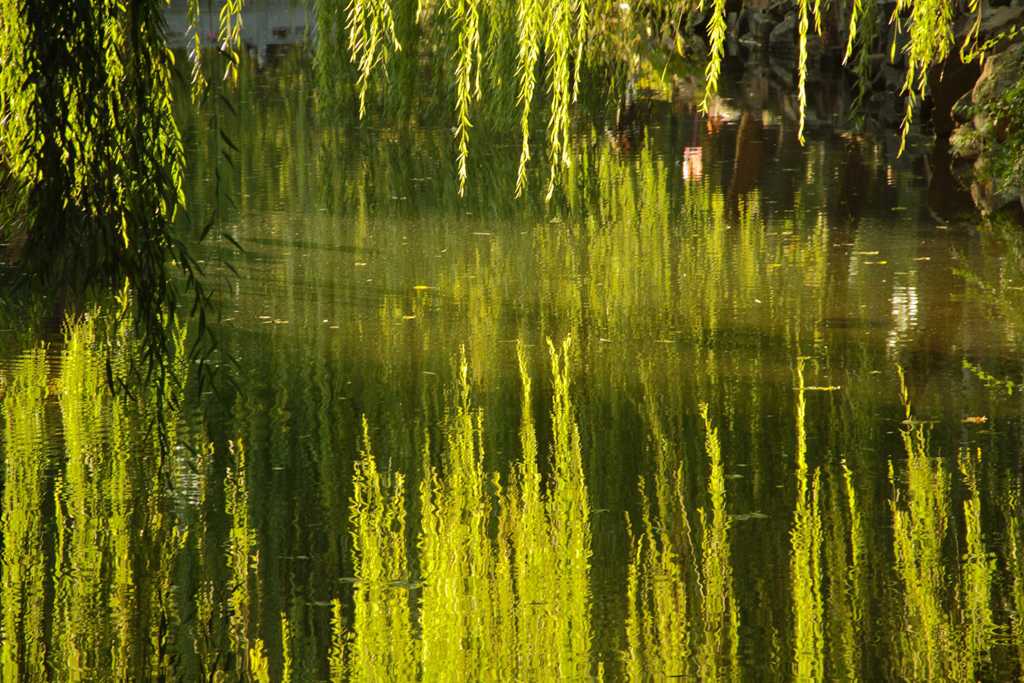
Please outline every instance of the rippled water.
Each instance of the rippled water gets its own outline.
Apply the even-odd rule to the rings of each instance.
[[[272,70],[247,82],[240,95],[237,174],[224,173],[220,188],[225,228],[246,252],[223,240],[198,248],[220,288],[221,319],[214,328],[239,364],[229,377],[169,415],[173,448],[162,457],[153,429],[158,388],[111,400],[105,392],[104,324],[82,324],[64,341],[51,303],[42,303],[36,326],[6,322],[3,343],[2,679],[375,680],[731,679],[1008,680],[1020,676],[1024,659],[1024,533],[1020,520],[1021,239],[1012,227],[983,224],[940,187],[928,157],[895,158],[893,142],[820,123],[802,149],[783,111],[721,105],[709,125],[685,99],[641,101],[619,124],[579,121],[573,165],[551,203],[542,202],[545,168],[537,169],[526,198],[515,200],[516,143],[482,131],[475,139],[466,199],[458,199],[449,131],[426,127],[362,129],[316,113],[302,71]],[[194,212],[214,206],[217,150],[202,117],[186,117]],[[122,372],[131,344],[120,348],[110,371]]]

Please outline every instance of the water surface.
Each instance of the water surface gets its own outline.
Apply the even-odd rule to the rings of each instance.
[[[219,288],[220,319],[212,327],[239,364],[232,374],[170,410],[171,451],[163,453],[153,430],[161,388],[112,399],[105,391],[107,364],[98,340],[109,334],[105,315],[63,334],[48,302],[31,333],[10,322],[3,339],[3,678],[244,680],[462,680],[721,679],[1008,680],[1021,675],[1024,658],[1024,531],[1020,525],[1020,237],[1006,226],[984,225],[937,184],[932,161],[918,153],[896,161],[894,139],[850,132],[824,112],[802,148],[783,108],[725,99],[708,122],[685,97],[644,99],[616,121],[580,117],[573,160],[551,202],[543,201],[546,167],[539,163],[524,199],[514,198],[518,142],[483,130],[474,139],[466,198],[457,196],[450,131],[425,124],[374,129],[318,108],[305,71],[286,64],[242,79],[234,170],[222,167],[207,113],[182,115],[189,144],[191,209],[199,216],[221,202],[222,227],[245,251],[223,239],[196,247]],[[111,372],[123,372],[133,346],[121,342]]]

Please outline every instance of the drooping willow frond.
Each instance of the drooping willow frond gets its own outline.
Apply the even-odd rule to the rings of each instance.
[[[960,48],[960,58],[962,62],[966,63],[971,60],[978,37],[980,33],[982,17],[981,5],[980,0],[968,0],[968,11],[975,14],[975,19],[970,29],[965,36]]]
[[[132,322],[146,344],[138,361],[165,379],[183,290],[193,295],[194,310],[202,315],[207,307],[200,267],[174,232],[176,220],[185,203],[183,142],[172,108],[174,58],[166,43],[163,4],[158,0],[101,0],[53,3],[48,0],[3,0],[0,9],[0,121],[0,162],[13,182],[8,198],[19,206],[16,219],[2,227],[25,237],[18,276],[50,293],[58,291],[75,296],[127,286],[134,304]],[[181,288],[169,271],[174,262],[186,282]]]
[[[852,54],[858,33],[858,23],[862,10],[862,6],[863,0],[853,0],[851,4],[851,13],[848,28],[848,39],[843,59],[843,65],[847,63]]]
[[[799,111],[798,138],[801,145],[805,143],[804,131],[806,114],[806,102],[807,60],[808,56],[807,41],[807,35],[809,28],[808,5],[809,0],[798,0],[798,10],[799,14],[798,25],[798,99]]]
[[[464,194],[469,151],[469,131],[472,126],[469,113],[470,106],[474,98],[474,71],[479,68],[479,64],[474,64],[479,55],[479,23],[478,0],[449,0],[449,10],[457,27],[456,66],[455,70],[456,88],[456,117],[455,136],[457,147],[457,157],[459,187],[458,191],[460,196]]]
[[[516,185],[516,196],[520,196],[526,186],[526,168],[530,159],[529,132],[529,122],[536,83],[536,66],[540,51],[540,36],[543,20],[540,0],[517,0],[517,58],[518,86],[517,103],[521,109],[520,120],[521,150]]]
[[[549,19],[545,49],[548,55],[547,66],[547,88],[551,99],[548,126],[548,149],[550,172],[546,198],[551,199],[560,166],[569,164],[569,108],[571,97],[571,91],[569,61],[572,25],[572,0],[550,0],[551,13]]]
[[[710,45],[708,61],[705,71],[706,84],[704,97],[701,106],[701,110],[707,113],[711,100],[718,93],[718,82],[721,71],[721,63],[724,56],[724,47],[727,28],[725,15],[726,11],[726,0],[712,0],[712,7],[707,30]],[[703,0],[701,1],[699,8],[703,9]]]
[[[205,89],[207,82],[203,66],[200,30],[200,15],[199,0],[188,0],[187,11],[187,19],[186,40],[188,48],[188,57],[191,64],[191,74],[190,87],[192,99],[196,101]]]
[[[586,0],[577,0],[576,4],[577,20],[576,38],[577,46],[577,50],[575,59],[573,81],[573,93],[572,100],[574,103],[578,100],[580,81],[581,83],[580,70],[584,60],[584,49],[587,41],[587,37],[589,17]]]
[[[360,119],[365,115],[365,98],[371,74],[378,65],[386,65],[390,58],[392,48],[396,51],[402,50],[397,36],[393,13],[388,0],[351,0],[348,6],[347,28],[350,58],[357,70],[357,84]]]
[[[857,54],[856,60],[852,65],[852,70],[856,77],[856,90],[852,104],[852,108],[856,115],[861,110],[869,91],[871,79],[871,56],[872,48],[878,33],[878,8],[876,2],[855,0],[853,6],[850,22],[850,34],[844,58],[844,64],[848,64],[855,50]]]
[[[220,49],[227,59],[225,70],[224,79],[230,83],[237,83],[241,46],[242,13],[244,5],[244,0],[226,0],[219,13],[218,41]]]
[[[944,62],[954,42],[953,23],[953,4],[948,0],[899,0],[893,12],[893,21],[898,22],[900,13],[910,10],[909,27],[909,40],[905,48],[907,64],[902,92],[906,97],[906,107],[901,129],[901,139],[898,156],[904,151],[909,130],[917,101],[925,95],[927,88],[927,71],[930,66]]]

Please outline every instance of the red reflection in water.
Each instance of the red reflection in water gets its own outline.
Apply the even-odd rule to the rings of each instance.
[[[703,148],[699,146],[689,146],[683,148],[682,169],[683,180],[696,182],[702,180],[703,176]]]

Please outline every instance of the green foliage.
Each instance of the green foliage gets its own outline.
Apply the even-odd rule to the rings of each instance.
[[[409,30],[405,59],[443,64],[439,71],[452,77],[457,174],[462,192],[466,183],[470,131],[479,115],[481,100],[507,102],[510,89],[519,114],[520,155],[515,194],[520,195],[526,187],[526,166],[531,158],[531,117],[536,109],[537,81],[544,82],[549,176],[546,197],[550,199],[561,168],[569,166],[570,105],[577,100],[586,63],[592,74],[615,80],[623,72],[628,80],[635,79],[638,55],[647,43],[672,44],[682,53],[682,33],[688,29],[694,10],[706,11],[708,51],[705,69],[705,94],[701,104],[705,112],[718,91],[727,31],[725,0],[709,0],[709,5],[677,0],[652,0],[634,3],[586,0],[516,0],[511,4],[496,0],[445,0],[438,9],[422,0],[351,2],[342,17],[339,3],[318,2],[317,15],[322,32],[318,56],[336,51],[337,27],[344,22],[349,28],[349,50],[355,66],[360,115],[365,111],[368,81],[374,69],[385,74],[391,52],[401,49],[393,14],[415,14],[416,31]],[[899,0],[890,17],[894,37],[890,49],[890,61],[903,64],[905,103],[901,152],[918,103],[927,94],[929,69],[944,62],[954,46],[953,22],[964,12],[950,0]],[[879,12],[875,3],[851,0],[844,58],[858,77],[857,102],[861,104],[867,92],[872,67],[869,59],[879,35]],[[810,33],[821,35],[830,17],[846,17],[847,11],[832,12],[818,0],[797,0],[797,90],[799,105],[798,137],[803,143]],[[978,57],[977,31],[971,31],[961,45],[963,54]],[[978,3],[972,3],[966,10],[976,12]],[[896,45],[904,45],[898,61]]]
[[[908,41],[904,51],[906,59],[903,93],[906,97],[906,105],[902,130],[900,153],[905,149],[906,139],[917,102],[927,91],[929,67],[940,64],[947,58],[954,43],[953,23],[954,19],[954,3],[944,0],[898,0],[890,21],[897,26],[897,36],[907,14],[909,14],[907,33]],[[895,40],[891,49],[895,51]]]
[[[227,58],[227,62],[224,75],[224,80],[236,84],[238,77],[239,52],[241,45],[241,37],[243,0],[225,0],[220,10],[219,15],[218,41],[221,51]]]
[[[365,99],[370,76],[376,67],[387,64],[392,49],[396,51],[402,50],[396,34],[395,24],[390,4],[385,0],[351,0],[348,7],[347,29],[348,33],[348,46],[352,62],[356,67],[358,75],[356,86],[358,91],[360,119],[365,113]]]
[[[992,167],[989,172],[997,183],[1016,183],[1016,190],[1024,181],[1024,113],[1024,75],[1021,75],[1012,86],[1002,92],[999,96],[982,107],[982,112],[992,123],[995,128],[995,136],[984,136],[985,153],[989,154],[992,161]]]
[[[143,359],[151,369],[173,356],[173,330],[183,294],[192,298],[192,310],[203,312],[207,301],[199,267],[173,229],[185,204],[183,144],[172,113],[172,75],[175,60],[165,41],[161,1],[152,0],[129,3],[83,0],[55,4],[39,0],[6,0],[0,4],[0,61],[0,117],[4,122],[0,145],[0,166],[7,177],[5,237],[23,240],[16,283],[72,300],[89,291],[119,291],[126,288],[134,302],[134,323],[148,343]],[[184,277],[185,293],[171,276],[169,262],[175,263]],[[158,371],[166,379],[167,368]]]
[[[705,73],[706,82],[705,95],[702,105],[702,109],[707,112],[711,99],[718,92],[718,82],[721,70],[721,61],[724,55],[724,47],[727,28],[725,15],[726,5],[725,0],[712,0],[711,16],[708,22],[709,58]],[[806,0],[801,0],[801,7],[806,7]]]

